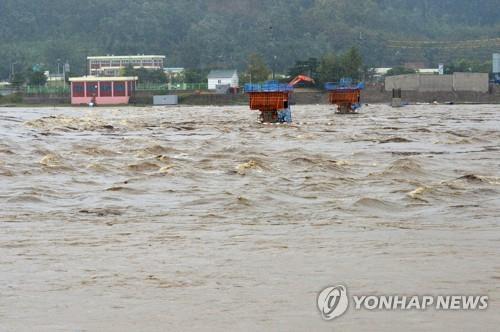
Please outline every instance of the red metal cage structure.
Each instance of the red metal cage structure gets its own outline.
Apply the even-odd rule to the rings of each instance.
[[[249,84],[245,85],[245,91],[249,96],[249,105],[251,110],[259,110],[261,113],[261,121],[266,123],[291,122],[290,102],[290,96],[294,88],[286,84],[270,83],[264,84]]]
[[[255,110],[261,111],[261,118],[262,122],[274,123],[278,122],[278,110],[288,109],[289,105],[289,92],[253,92],[249,93],[250,103],[250,109]]]
[[[361,96],[361,90],[357,89],[353,90],[329,91],[329,102],[332,104],[337,105],[338,109],[338,112],[343,113],[348,113],[355,112],[358,107],[354,106],[360,104]]]
[[[338,83],[326,83],[325,88],[329,94],[329,102],[334,105],[337,105],[337,109],[338,113],[355,113],[361,106],[361,90],[364,89],[364,83],[360,83],[356,85],[352,85],[352,79],[348,78],[344,78]]]

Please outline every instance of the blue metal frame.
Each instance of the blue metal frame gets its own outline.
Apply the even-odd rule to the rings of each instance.
[[[293,87],[289,86],[290,85],[280,83],[276,81],[270,81],[260,84],[245,84],[244,89],[245,93],[258,92],[289,92],[293,91]]]
[[[278,121],[281,123],[292,123],[292,113],[290,108],[286,108],[288,109],[278,110]]]
[[[354,84],[352,78],[343,78],[338,82],[331,82],[325,83],[324,88],[325,86],[325,90],[329,91],[342,90],[340,91],[351,90],[361,90],[365,89],[365,83],[363,82],[357,83],[359,84]]]

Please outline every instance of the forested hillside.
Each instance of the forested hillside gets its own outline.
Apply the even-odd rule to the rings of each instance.
[[[458,48],[409,48],[407,41],[451,41],[473,40],[500,37],[500,11],[499,0],[251,0],[0,0],[0,79],[8,76],[11,64],[15,61],[24,66],[40,63],[53,69],[58,59],[71,62],[73,72],[84,72],[86,55],[154,53],[167,55],[167,65],[200,68],[228,66],[244,67],[250,53],[259,53],[270,65],[276,55],[276,69],[284,69],[293,64],[295,60],[321,56],[327,52],[342,52],[354,45],[359,48],[367,64],[377,66],[395,65],[409,61],[423,61],[430,64],[466,57],[487,60],[495,50],[500,51],[499,41],[475,42],[480,46]],[[404,42],[392,47],[394,40]]]

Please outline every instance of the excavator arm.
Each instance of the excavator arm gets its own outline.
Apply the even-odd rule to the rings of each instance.
[[[300,75],[296,77],[289,83],[287,84],[291,87],[292,87],[296,86],[298,83],[305,82],[309,82],[313,84],[315,84],[315,80],[307,76],[303,75]]]

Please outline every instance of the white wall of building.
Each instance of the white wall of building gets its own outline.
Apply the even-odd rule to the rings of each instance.
[[[238,88],[239,86],[239,78],[236,72],[231,78],[209,78],[208,81],[208,89],[211,90],[216,90],[216,86],[219,85],[228,85],[232,88]]]
[[[492,58],[493,64],[493,73],[500,73],[500,53],[497,53],[493,54],[493,60]]]

